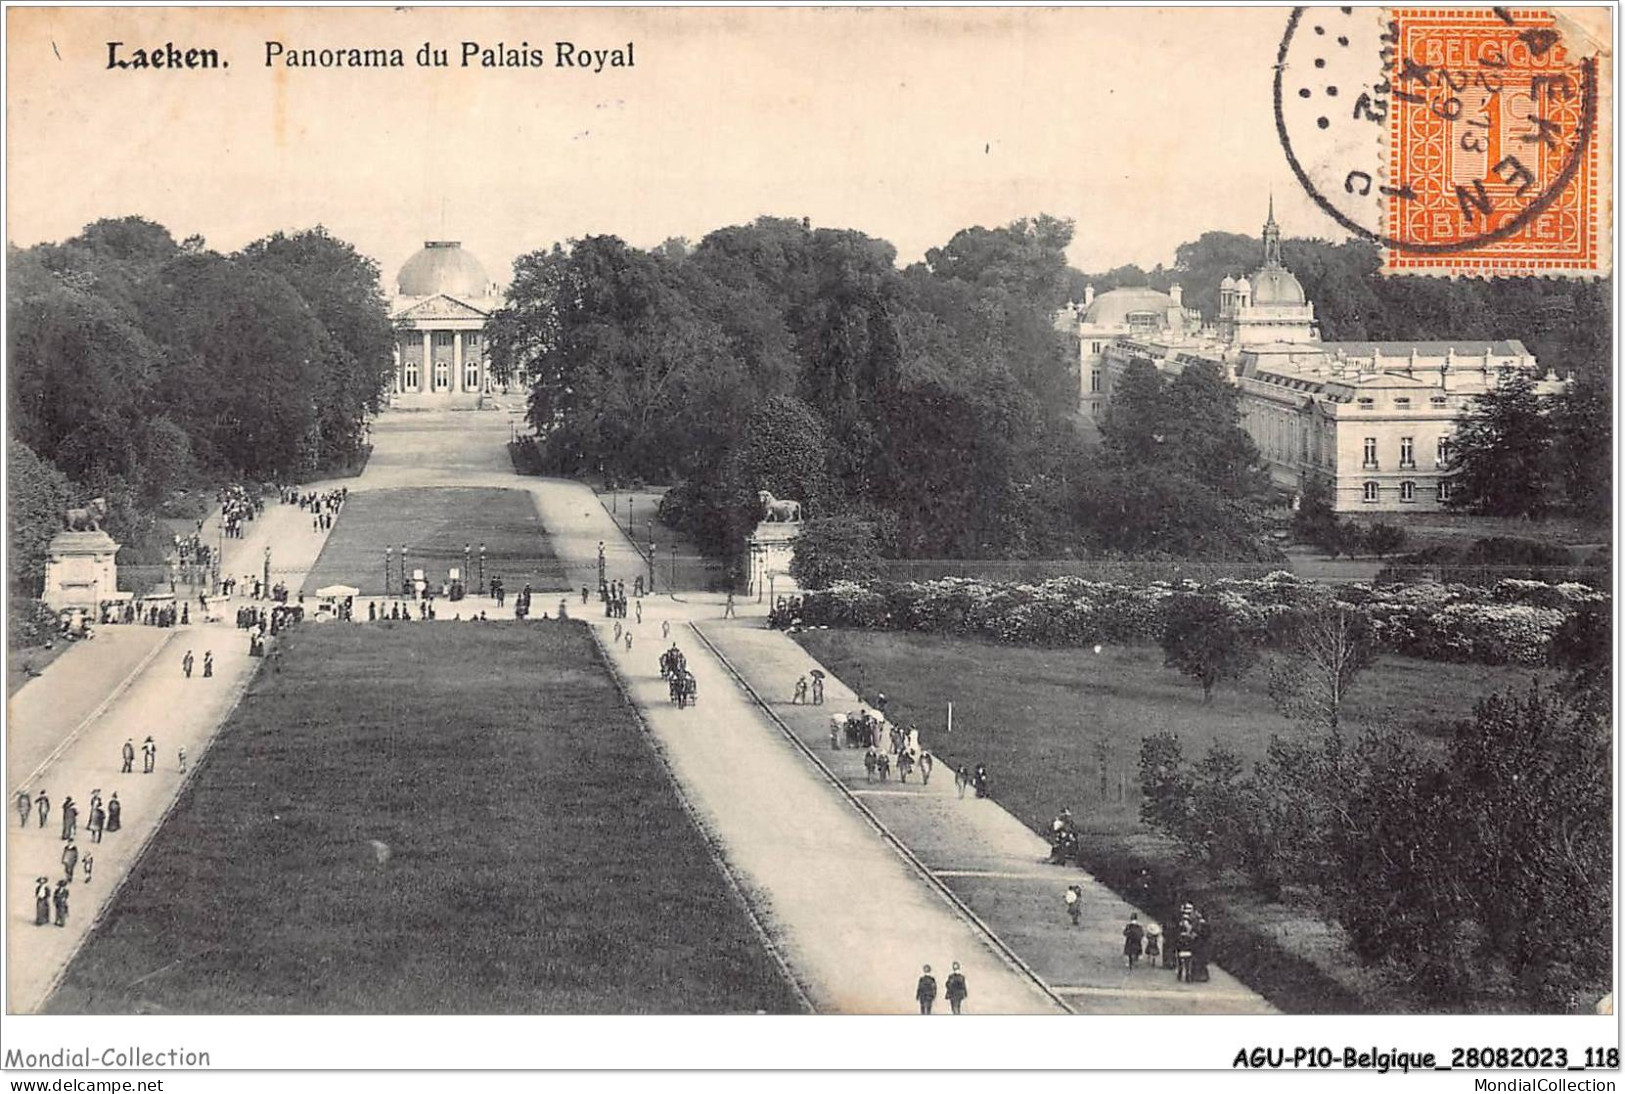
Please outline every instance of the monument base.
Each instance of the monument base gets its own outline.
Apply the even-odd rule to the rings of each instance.
[[[799,586],[789,572],[794,555],[793,541],[802,531],[802,524],[793,522],[762,522],[747,539],[748,569],[749,578],[746,595],[759,600],[770,600],[799,591]]]
[[[54,610],[80,609],[95,614],[101,602],[115,598],[118,589],[115,557],[120,546],[105,531],[63,532],[53,537],[47,548],[43,601]]]

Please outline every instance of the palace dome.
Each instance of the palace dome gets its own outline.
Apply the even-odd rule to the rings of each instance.
[[[1252,306],[1303,306],[1306,302],[1305,291],[1296,277],[1284,267],[1265,267],[1254,273],[1252,280]]]
[[[1149,288],[1117,288],[1097,296],[1084,312],[1081,322],[1092,326],[1111,328],[1127,326],[1130,314],[1156,313],[1159,319],[1165,318],[1169,309],[1174,306],[1170,296]]]
[[[424,297],[442,294],[458,298],[480,298],[490,295],[490,283],[482,263],[456,241],[429,241],[402,266],[396,280],[398,295],[405,297]]]

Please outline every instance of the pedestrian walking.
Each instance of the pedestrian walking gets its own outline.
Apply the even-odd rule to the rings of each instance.
[[[50,811],[50,801],[43,788],[36,797],[35,802],[38,818],[38,828],[45,828]]]
[[[662,637],[663,641],[669,638],[670,628],[670,624],[669,620],[662,620]]]
[[[931,969],[930,965],[925,965],[921,976],[917,982],[916,995],[920,1014],[925,1015],[931,1014],[933,1005],[938,993],[937,981],[931,974]]]
[[[53,895],[53,901],[55,912],[55,925],[60,928],[65,927],[69,912],[69,893],[66,881],[59,881],[56,885]]]
[[[150,735],[145,738],[142,748],[144,768],[144,773],[152,773],[155,768],[155,762],[157,750],[153,739]]]
[[[1137,913],[1132,913],[1123,930],[1124,941],[1123,950],[1127,966],[1131,970],[1136,967],[1143,951],[1144,929],[1137,921]]]
[[[957,769],[955,773],[955,780],[959,798],[964,799],[967,787],[971,784],[971,776],[968,767],[962,764]]]
[[[127,738],[121,749],[122,764],[121,773],[131,773],[135,756],[135,750],[132,739]]]
[[[802,676],[795,684],[793,693],[792,704],[805,704],[807,700],[808,690],[808,677]]]
[[[641,627],[643,610],[641,600],[637,600],[635,610],[636,623]]]
[[[814,705],[820,705],[824,704],[825,690],[824,678],[821,676],[814,676],[811,687],[812,693],[812,701]]]
[[[178,749],[178,771],[183,774],[187,772],[187,753],[185,747],[183,746]]]
[[[106,832],[118,832],[121,827],[121,805],[117,796],[117,792],[113,792],[107,803],[107,817]]]
[[[72,883],[74,872],[79,860],[79,852],[75,844],[71,841],[64,846],[61,858],[61,862],[64,868],[66,882]]]
[[[89,884],[92,878],[94,859],[93,855],[88,854],[83,857],[81,864],[84,883]]]
[[[51,888],[47,877],[37,877],[35,892],[35,926],[49,925],[51,917]]]
[[[622,633],[622,627],[620,623],[616,622],[613,629],[613,640],[615,643],[619,643]]]
[[[976,798],[986,798],[990,796],[990,778],[984,765],[978,763],[973,779]]]
[[[934,758],[931,752],[927,750],[922,750],[920,754],[919,761],[923,784],[928,785],[932,771],[934,767]]]
[[[184,676],[189,679],[192,676],[194,664],[194,656],[192,651],[188,650],[183,658],[182,664]]]
[[[1073,927],[1081,926],[1081,888],[1076,882],[1068,886],[1064,896],[1065,908]]]
[[[22,789],[17,792],[16,803],[20,825],[26,828],[32,808],[32,796],[26,789]]]
[[[1161,952],[1161,926],[1153,920],[1145,925],[1144,950],[1147,964],[1155,968],[1160,964]]]
[[[61,838],[65,841],[71,841],[77,836],[77,822],[79,811],[71,796],[65,798],[62,804],[61,819]]]
[[[729,589],[726,598],[724,618],[736,618],[735,597],[735,593]]]
[[[952,1013],[956,1015],[961,1014],[963,1002],[968,997],[968,992],[966,980],[960,969],[959,963],[955,962],[952,967],[952,971],[944,983],[945,994],[950,1004]]]
[[[101,802],[93,798],[87,818],[87,831],[93,843],[101,843],[106,820],[106,816]]]
[[[626,651],[630,653],[633,647],[633,635],[629,628],[624,638]]]
[[[212,651],[206,651],[203,667],[203,678],[211,678],[213,674],[213,660]]]

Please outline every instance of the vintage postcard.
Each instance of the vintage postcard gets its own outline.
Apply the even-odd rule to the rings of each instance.
[[[3,1061],[9,1078],[121,1077],[182,1090],[257,1089],[280,1069],[387,1069],[427,1090],[435,1068],[1054,1068],[1266,1071],[1562,1073],[1569,1091],[1618,1066],[1613,688],[1615,11],[1599,7],[20,8],[5,11],[7,683]]]

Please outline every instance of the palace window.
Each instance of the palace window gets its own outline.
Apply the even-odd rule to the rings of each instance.
[[[1411,398],[1402,396],[1394,398],[1396,409],[1403,411],[1408,411],[1411,406]]]
[[[476,349],[480,343],[480,334],[477,332],[468,332],[464,334],[465,344],[465,350],[469,350]]]
[[[1357,399],[1358,408],[1362,410],[1369,410],[1374,408],[1374,397],[1362,396]]]
[[[1450,450],[1451,446],[1449,437],[1440,437],[1437,441],[1435,462],[1437,467],[1443,468],[1449,465],[1451,455]]]
[[[473,391],[477,388],[479,381],[479,358],[465,358],[464,365],[464,378],[463,385],[465,390]]]
[[[1436,407],[1444,407],[1448,402],[1448,396],[1436,395],[1429,398],[1432,405]]]
[[[433,343],[436,348],[450,348],[454,346],[455,332],[447,331],[436,331],[433,335]]]
[[[1408,480],[1400,482],[1400,498],[1401,502],[1414,502],[1415,498],[1415,482]]]
[[[1376,437],[1366,437],[1364,441],[1362,467],[1373,469],[1378,468],[1377,441]]]
[[[1102,371],[1097,369],[1091,371],[1090,384],[1090,389],[1091,393],[1099,393],[1102,389]]]
[[[1401,437],[1400,442],[1400,467],[1415,468],[1414,437]]]
[[[1450,494],[1450,484],[1448,480],[1440,480],[1437,485],[1437,501],[1442,504],[1448,502]]]
[[[448,390],[450,384],[450,366],[444,359],[437,359],[433,365],[434,387],[436,391]]]
[[[418,362],[412,358],[407,358],[403,365],[403,386],[405,390],[416,391],[420,385],[420,372]]]
[[[1379,484],[1374,481],[1368,481],[1363,484],[1363,501],[1369,503],[1377,502],[1379,499]]]

